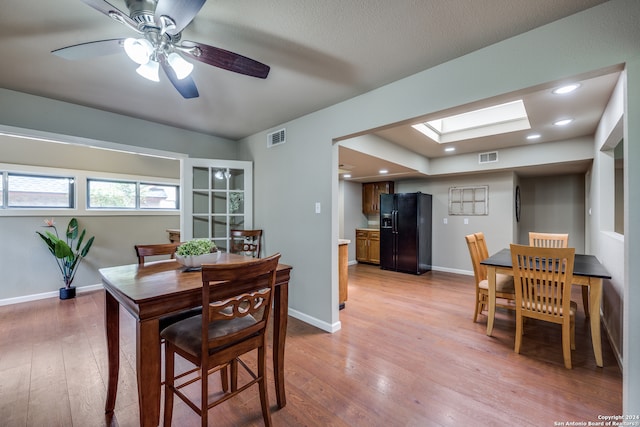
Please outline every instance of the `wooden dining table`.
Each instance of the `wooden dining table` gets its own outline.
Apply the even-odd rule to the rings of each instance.
[[[119,370],[119,314],[121,305],[136,319],[136,364],[140,419],[140,427],[155,426],[159,425],[161,385],[161,347],[159,331],[159,321],[162,317],[202,305],[202,280],[200,271],[187,271],[177,262],[173,260],[150,262],[144,265],[132,264],[99,269],[106,292],[105,305],[105,321],[108,357],[108,382],[105,409],[106,413],[112,413],[115,407]],[[280,409],[286,405],[284,381],[284,355],[288,309],[288,285],[292,267],[284,264],[278,264],[273,302],[273,361],[277,403]],[[251,262],[254,258],[222,252],[216,263]]]
[[[573,285],[587,286],[589,290],[589,313],[592,344],[597,367],[603,367],[600,318],[600,308],[602,296],[603,279],[611,279],[611,275],[594,255],[575,254],[574,262]],[[487,330],[487,335],[491,336],[493,328],[496,306],[496,274],[504,274],[513,276],[512,260],[510,249],[504,249],[480,262],[487,267],[489,300]]]

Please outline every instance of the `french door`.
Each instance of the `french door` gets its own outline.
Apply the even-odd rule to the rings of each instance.
[[[187,158],[182,163],[183,214],[181,218],[181,241],[197,238],[208,238],[213,240],[222,251],[228,251],[230,230],[235,229],[249,229],[253,228],[252,183],[252,161],[237,161]]]

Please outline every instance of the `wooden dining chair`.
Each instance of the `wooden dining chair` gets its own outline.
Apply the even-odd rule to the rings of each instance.
[[[270,314],[277,267],[280,253],[269,257],[240,263],[202,265],[202,305],[205,309],[201,315],[174,324],[162,331],[161,335],[165,340],[165,385],[164,426],[171,427],[174,394],[201,416],[201,426],[208,426],[208,410],[213,407],[244,391],[254,384],[258,384],[264,425],[271,426],[267,384],[266,353],[267,349],[266,332]],[[214,393],[215,399],[210,401],[207,376],[217,371],[226,372],[227,366],[231,366],[231,385],[228,389],[223,382],[223,393]],[[176,376],[174,370],[176,354],[180,356],[199,368],[199,377],[195,379],[185,378],[181,375]],[[199,380],[201,387],[201,396],[193,401],[181,389]],[[238,388],[238,366],[243,367],[252,378]],[[243,361],[249,353],[256,353],[257,361],[253,363]],[[253,369],[249,365],[258,367]]]
[[[516,321],[515,352],[520,354],[523,332],[523,318],[532,318],[562,325],[562,344],[564,364],[567,369],[571,369],[571,350],[575,348],[575,313],[578,305],[570,299],[573,274],[575,248],[560,248],[538,247],[510,244],[516,296]]]
[[[180,243],[176,242],[177,243],[155,244],[140,244],[134,245],[139,265],[144,267],[147,257],[155,257],[152,259],[156,259],[156,257],[170,255],[169,259],[174,259],[176,250]],[[169,315],[159,318],[159,331],[174,323],[187,318],[197,315],[201,313],[201,307],[197,307]]]
[[[529,246],[542,247],[568,248],[568,243],[569,235],[565,233],[553,233],[533,232],[529,232]]]
[[[529,232],[529,245],[539,247],[552,247],[567,248],[568,246],[569,233],[553,233]],[[583,307],[586,317],[589,317],[589,288],[586,286],[581,286]]]
[[[230,253],[233,253],[251,256],[255,258],[260,258],[260,254],[262,233],[262,229],[257,229],[253,230],[230,230]]]
[[[479,232],[465,236],[471,258],[474,273],[476,297],[475,302],[475,309],[473,321],[477,322],[478,314],[481,314],[483,310],[488,308],[488,297],[489,299],[487,268],[480,262],[489,257],[484,234]],[[496,298],[501,299],[496,301],[496,306],[513,310],[515,307],[514,303],[515,299],[514,285],[512,276],[501,274],[496,274]]]
[[[156,244],[139,244],[134,246],[138,260],[139,265],[145,265],[145,257],[155,257],[163,255],[169,255],[172,260],[175,256],[175,252],[180,244],[181,243],[177,242],[176,243]]]

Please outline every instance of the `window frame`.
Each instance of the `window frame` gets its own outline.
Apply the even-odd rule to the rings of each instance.
[[[170,178],[136,175],[58,168],[0,163],[0,173],[3,179],[2,198],[7,190],[5,178],[9,173],[31,176],[74,178],[74,207],[70,208],[58,207],[8,207],[4,204],[0,206],[0,216],[36,216],[49,215],[51,211],[57,215],[92,216],[117,215],[138,215],[145,216],[180,215],[182,191],[180,178]],[[165,186],[176,186],[178,203],[176,209],[162,208],[126,208],[88,208],[88,187],[87,183],[89,179],[116,181],[137,182],[144,184],[153,184]]]
[[[29,173],[0,169],[2,185],[0,188],[0,197],[1,201],[0,205],[0,209],[12,210],[17,209],[52,209],[56,210],[61,209],[74,209],[76,206],[75,187],[76,189],[75,177],[71,175],[59,175],[40,173]],[[12,191],[9,182],[11,177],[21,177],[37,179],[54,179],[67,180],[68,189],[67,190],[67,206],[41,205],[13,206],[9,203],[10,193]]]
[[[150,211],[161,210],[180,211],[181,200],[180,193],[180,185],[163,182],[158,182],[154,180],[112,179],[113,178],[108,179],[101,177],[87,177],[86,184],[86,210],[103,210]],[[135,186],[134,207],[122,207],[112,206],[106,207],[94,206],[90,206],[91,196],[90,192],[92,182],[131,184]],[[160,207],[145,207],[142,203],[142,186],[152,186],[175,187],[176,199],[176,208]]]

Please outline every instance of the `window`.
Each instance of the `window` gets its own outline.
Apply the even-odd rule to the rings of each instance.
[[[177,210],[179,207],[178,192],[178,185],[172,185],[134,181],[123,181],[92,179],[87,179],[87,208],[92,209],[168,209]]]
[[[0,187],[2,191],[2,201],[0,205],[3,208],[74,208],[75,182],[74,177],[66,176],[51,176],[19,173],[3,172]]]
[[[91,171],[64,169],[26,165],[0,164],[0,216],[27,216],[40,215],[47,209],[57,211],[56,215],[102,215],[108,210],[110,215],[146,215],[159,216],[180,214],[181,205],[181,191],[179,179],[141,175],[119,174]]]
[[[451,187],[449,190],[449,215],[488,215],[488,186],[477,186],[473,187]]]

